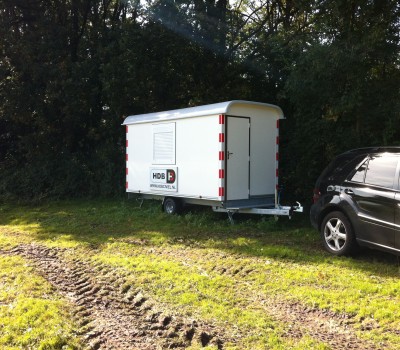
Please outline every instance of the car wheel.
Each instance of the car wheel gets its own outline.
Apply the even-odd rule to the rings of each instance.
[[[164,212],[170,215],[179,213],[181,208],[180,202],[178,199],[169,197],[164,200],[163,205]]]
[[[325,247],[327,251],[334,255],[340,256],[343,255],[347,255],[354,251],[356,244],[354,233],[351,225],[347,217],[341,212],[336,211],[328,214],[324,219],[321,228],[321,234],[323,241]]]

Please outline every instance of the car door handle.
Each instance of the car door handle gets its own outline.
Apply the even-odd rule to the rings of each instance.
[[[343,191],[347,194],[352,195],[354,194],[353,190],[349,189],[345,189],[345,191]]]

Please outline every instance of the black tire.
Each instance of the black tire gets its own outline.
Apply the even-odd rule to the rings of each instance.
[[[342,212],[336,211],[328,214],[324,219],[322,223],[321,230],[321,235],[325,249],[332,254],[338,256],[349,255],[354,252],[357,245],[353,229],[350,222],[346,216]]]
[[[171,215],[175,214],[179,214],[181,211],[181,204],[179,200],[179,199],[174,198],[170,197],[168,197],[164,199],[163,205],[163,209],[165,213]]]

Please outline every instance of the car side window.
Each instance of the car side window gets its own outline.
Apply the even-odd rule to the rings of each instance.
[[[395,156],[386,156],[376,155],[371,157],[368,163],[365,176],[365,183],[368,184],[380,186],[382,187],[393,188],[396,171],[399,157]]]
[[[365,172],[367,168],[368,162],[369,160],[367,159],[357,170],[350,180],[354,182],[358,182],[362,183],[364,182]]]

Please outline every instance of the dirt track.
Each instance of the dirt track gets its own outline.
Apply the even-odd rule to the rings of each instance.
[[[71,301],[75,308],[75,316],[80,328],[80,334],[91,349],[138,349],[142,350],[159,349],[185,348],[194,343],[204,346],[213,344],[222,349],[224,343],[216,336],[217,332],[213,326],[204,324],[191,320],[185,320],[179,317],[163,313],[157,309],[153,302],[139,291],[126,287],[124,276],[100,264],[96,266],[77,260],[69,261],[62,259],[62,251],[58,249],[51,249],[37,245],[22,245],[8,252],[0,251],[0,253],[11,255],[20,255],[33,262],[39,273],[54,286],[57,291]]]
[[[65,259],[65,250],[50,248],[35,244],[19,246],[10,251],[0,251],[0,254],[13,255],[20,255],[32,262],[38,273],[51,283],[57,291],[71,302],[74,308],[76,320],[79,326],[81,336],[91,349],[160,349],[183,348],[196,344],[201,346],[214,345],[223,350],[225,342],[234,343],[234,338],[223,329],[207,323],[185,319],[178,315],[167,314],[152,300],[141,291],[126,283],[126,278],[121,271],[114,270],[101,264],[94,265],[77,259]],[[299,304],[290,304],[267,299],[263,296],[255,296],[269,315],[286,325],[286,336],[293,339],[298,339],[307,334],[313,338],[324,343],[334,349],[377,349],[373,345],[359,339],[355,334],[350,317],[322,310],[306,308]],[[223,269],[221,273],[230,273]]]

